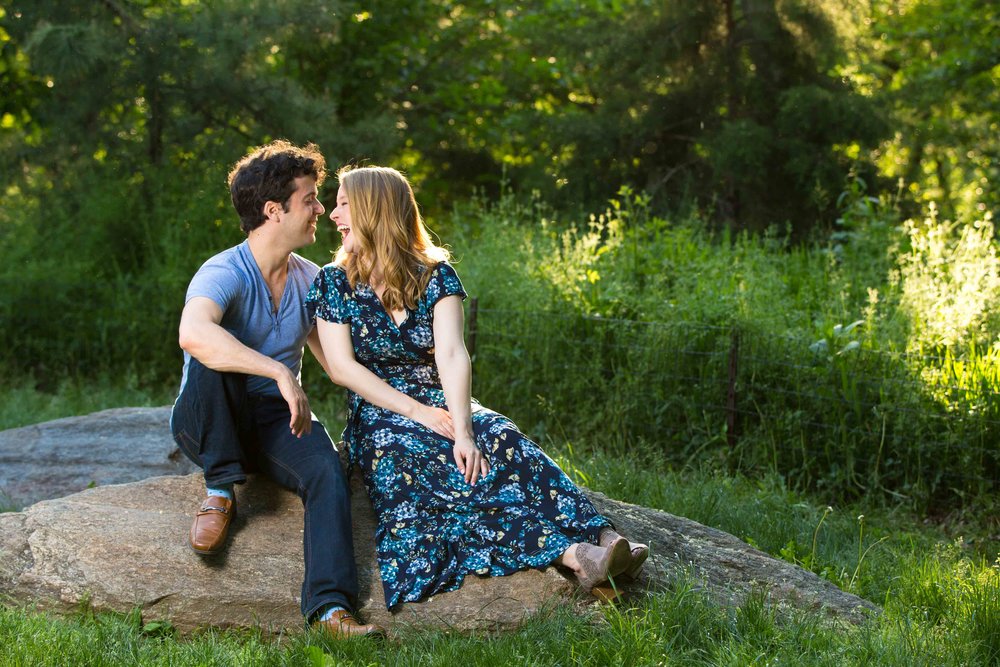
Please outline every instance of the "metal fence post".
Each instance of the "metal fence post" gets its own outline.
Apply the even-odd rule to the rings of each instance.
[[[738,370],[738,359],[740,342],[738,329],[734,328],[731,335],[731,343],[728,364],[728,378],[726,404],[727,444],[731,450],[735,448],[736,442],[737,411],[736,398],[736,386]]]

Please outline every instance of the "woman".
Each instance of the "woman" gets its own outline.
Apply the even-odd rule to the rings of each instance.
[[[632,545],[617,533],[550,458],[507,418],[478,404],[470,398],[471,364],[464,342],[462,301],[466,295],[444,249],[434,245],[423,224],[409,183],[398,171],[380,166],[340,170],[336,205],[330,216],[343,238],[333,263],[321,269],[305,302],[317,318],[319,337],[334,382],[349,388],[349,414],[344,436],[352,463],[359,464],[378,521],[376,543],[387,608],[458,588],[466,574],[500,576],[531,567],[542,568],[554,563],[569,569],[583,588],[605,598],[615,595],[608,579],[624,574],[635,575],[649,552],[645,545]]]

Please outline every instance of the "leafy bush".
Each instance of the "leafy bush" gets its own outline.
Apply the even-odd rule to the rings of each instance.
[[[894,211],[853,184],[844,199],[843,234],[826,246],[793,246],[775,230],[761,237],[711,235],[696,218],[672,222],[649,215],[644,198],[625,189],[609,208],[580,227],[552,220],[535,202],[518,203],[508,194],[495,205],[481,202],[452,221],[452,240],[469,293],[479,297],[475,323],[475,393],[486,402],[508,413],[535,436],[596,443],[624,455],[637,443],[654,443],[674,465],[707,462],[735,470],[780,472],[795,486],[817,489],[832,499],[870,494],[902,499],[922,507],[933,501],[968,502],[996,489],[998,417],[996,353],[989,349],[949,347],[931,357],[914,353],[913,343],[933,320],[936,302],[916,308],[906,295],[914,290],[913,252],[898,255],[905,286],[888,281],[893,259],[885,247],[895,228]],[[938,293],[981,299],[961,280],[991,275],[988,230],[975,231],[980,248]]]

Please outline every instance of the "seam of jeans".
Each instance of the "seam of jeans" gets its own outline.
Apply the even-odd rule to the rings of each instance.
[[[304,560],[309,563],[313,563],[312,550],[312,546],[310,537],[309,514],[304,512],[304,524],[303,538]],[[291,476],[297,480],[297,490],[304,497],[305,491],[302,484],[302,477],[292,468],[265,451],[264,456],[274,464],[287,471]],[[322,606],[330,603],[341,604],[354,614],[352,607],[346,600],[346,596],[344,596],[344,602],[338,599],[333,601],[325,600],[319,603],[314,603],[310,605],[311,609],[306,610],[304,615],[307,620]],[[303,600],[303,607],[307,602]]]
[[[184,429],[181,429],[174,434],[175,443],[182,449],[188,457],[194,461],[202,461],[201,450],[200,444]]]
[[[269,453],[263,452],[264,456],[274,464],[280,467],[289,473],[293,477],[294,477],[297,483],[296,492],[301,495],[304,491],[302,484],[302,478],[295,470],[295,469],[289,466]]]

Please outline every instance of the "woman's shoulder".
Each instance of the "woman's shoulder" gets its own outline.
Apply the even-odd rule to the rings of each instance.
[[[442,282],[450,282],[459,280],[457,272],[450,262],[445,260],[442,260],[430,265],[418,265],[417,270],[426,286],[425,291],[433,286]]]
[[[454,267],[448,261],[440,261],[428,269],[430,273],[427,279],[424,295],[428,303],[432,305],[443,297],[456,294],[465,297],[465,291]]]
[[[347,275],[344,268],[332,262],[321,267],[319,273],[327,279],[341,281],[347,281]]]
[[[331,263],[321,268],[312,284],[305,299],[305,306],[310,316],[316,318],[336,323],[346,323],[351,321],[355,301],[345,271]]]
[[[352,291],[346,272],[342,267],[338,266],[331,262],[320,268],[315,280],[314,285],[325,291],[336,290],[336,291],[348,293]]]
[[[438,277],[451,277],[458,278],[457,272],[453,265],[448,261],[442,260],[433,265],[429,270],[431,271],[431,278]]]

